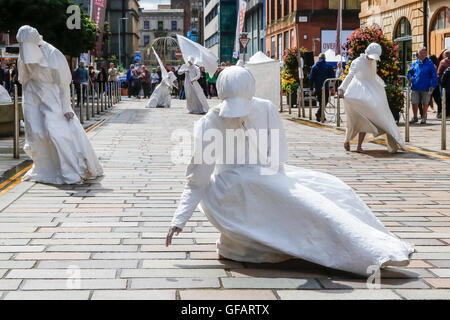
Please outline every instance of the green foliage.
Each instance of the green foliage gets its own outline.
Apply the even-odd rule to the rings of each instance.
[[[298,71],[298,51],[295,47],[294,49],[286,49],[284,55],[283,54],[284,67],[281,73],[282,85],[282,91],[290,94],[294,94],[296,92],[300,85]]]
[[[90,20],[89,16],[82,11],[81,16],[81,29],[68,30],[66,23],[69,16],[66,12],[67,8],[74,3],[69,0],[0,0],[0,32],[9,32],[14,36],[22,25],[29,25],[37,29],[46,41],[50,43],[67,55],[72,56],[77,56],[94,48],[96,42],[98,37],[97,32],[97,26]]]

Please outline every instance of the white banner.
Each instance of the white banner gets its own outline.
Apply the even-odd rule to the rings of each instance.
[[[335,51],[336,47],[337,30],[322,30],[321,33],[321,52],[323,53],[330,49],[334,51]],[[353,31],[354,30],[342,30],[341,35],[341,45],[343,45],[347,42],[347,38],[350,36]]]
[[[242,33],[244,25],[246,7],[247,3],[243,0],[239,0],[239,7],[237,19],[236,30],[236,37],[234,47],[233,58],[238,58],[239,56],[240,47],[239,40],[240,34]]]

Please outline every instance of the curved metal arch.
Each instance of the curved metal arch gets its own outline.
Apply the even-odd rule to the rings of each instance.
[[[175,56],[175,52],[179,49],[178,41],[171,37],[159,37],[150,42],[144,49],[144,55],[143,64],[148,65],[157,65],[158,63],[151,48],[153,47],[165,65],[171,65],[180,64],[183,62]]]

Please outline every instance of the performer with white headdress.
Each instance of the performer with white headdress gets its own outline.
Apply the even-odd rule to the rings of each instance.
[[[198,81],[202,75],[199,66],[204,67],[206,72],[213,75],[217,69],[217,57],[209,50],[199,44],[192,41],[180,35],[177,35],[178,41],[183,57],[186,63],[178,70],[179,75],[185,73],[185,89],[187,104],[187,108],[190,113],[203,114],[209,110],[209,106],[204,93]]]
[[[351,63],[349,73],[346,77],[341,85],[338,89],[340,98],[344,98],[344,107],[347,118],[347,129],[344,147],[347,151],[350,151],[350,143],[359,133],[358,140],[357,152],[363,152],[361,145],[364,140],[366,133],[370,133],[375,137],[386,133],[387,137],[387,147],[389,152],[393,153],[397,151],[399,145],[403,150],[407,150],[404,140],[401,136],[389,106],[385,89],[385,83],[377,74],[377,64],[376,60],[380,60],[382,49],[380,45],[376,43],[371,43],[361,55]]]
[[[157,54],[153,47],[151,47],[156,57],[161,70],[161,74],[162,80],[160,84],[156,88],[153,92],[146,106],[146,107],[151,108],[160,107],[169,108],[171,104],[171,92],[173,87],[177,87],[176,83],[177,79],[175,75],[172,71],[168,72],[165,68],[160,58]]]
[[[33,166],[24,177],[25,180],[56,184],[68,184],[81,183],[88,179],[92,179],[102,175],[103,170],[83,128],[71,107],[70,95],[71,73],[65,56],[57,49],[45,41],[35,28],[28,26],[22,26],[19,30],[16,38],[20,45],[20,56],[18,61],[19,75],[19,80],[23,87],[23,108],[25,123],[26,140],[24,150],[33,160]]]
[[[221,234],[217,244],[217,251],[222,257],[243,262],[278,262],[295,257],[333,268],[367,276],[375,271],[370,267],[383,267],[387,265],[408,265],[409,255],[414,249],[387,230],[355,192],[341,180],[331,175],[283,164],[288,160],[287,144],[281,119],[277,107],[267,100],[255,98],[255,80],[246,68],[231,66],[221,72],[217,81],[218,95],[224,101],[209,112],[196,123],[194,131],[194,156],[186,171],[187,182],[178,207],[174,215],[165,244],[170,245],[174,234],[180,233],[199,203],[202,211]],[[242,143],[236,146],[235,137]]]

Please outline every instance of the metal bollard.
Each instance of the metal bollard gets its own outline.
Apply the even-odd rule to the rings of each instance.
[[[75,114],[76,105],[75,104],[75,85],[73,84],[71,84],[71,97],[72,109]]]
[[[95,116],[95,106],[94,108],[95,103],[94,98],[95,98],[94,96],[95,92],[95,88],[93,83],[90,83],[91,91],[91,117],[94,118]]]
[[[20,114],[19,110],[18,93],[18,86],[14,84],[14,138],[13,155],[15,159],[19,159],[20,157]]]
[[[337,95],[337,107],[336,114],[337,112],[336,123],[336,127],[340,127],[341,123],[340,110],[341,110],[340,105],[340,99],[339,94],[338,92],[334,93]]]
[[[96,84],[96,93],[97,97],[96,102],[96,114],[100,114],[100,107],[99,103],[100,97],[100,86],[98,82]]]
[[[410,101],[410,93],[411,95],[410,89],[408,86],[406,89],[406,97],[405,116],[405,142],[409,142],[410,140],[410,128],[409,119]]]
[[[83,111],[84,107],[84,103],[83,88],[83,84],[80,84],[80,99],[79,103],[80,107],[80,123],[83,124],[84,122]]]
[[[85,108],[86,114],[86,119],[87,121],[90,120],[89,103],[89,85],[87,84],[88,85],[83,85],[86,89],[86,104]]]
[[[291,114],[292,112],[292,95],[289,93],[287,93],[288,111],[289,109],[288,113]]]
[[[300,79],[300,94],[298,95],[298,99],[299,101],[297,102],[298,110],[298,118],[300,118],[302,112],[302,117],[305,118],[305,111],[304,94],[303,83],[303,79]],[[300,106],[302,110],[301,114],[300,112]]]
[[[441,115],[442,115],[441,135],[441,150],[446,150],[446,116],[447,118],[446,110],[447,104],[446,98],[447,100],[446,92],[446,88],[443,88],[442,91],[443,96],[442,97],[442,111]]]
[[[322,88],[322,96],[321,107],[321,111],[320,122],[324,122],[325,116],[325,105],[326,89],[325,82]]]
[[[122,98],[121,90],[122,92],[121,87],[121,85],[119,81],[118,83],[118,88],[119,96],[118,94],[119,98],[119,102],[121,102]]]
[[[309,120],[312,120],[312,96],[311,91],[310,89],[309,96]]]

